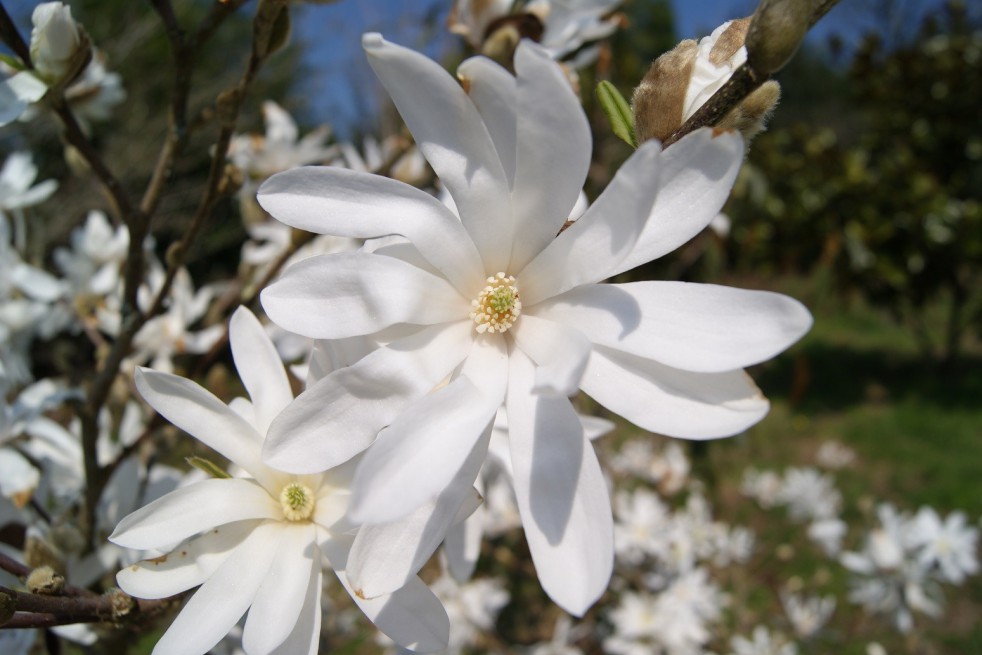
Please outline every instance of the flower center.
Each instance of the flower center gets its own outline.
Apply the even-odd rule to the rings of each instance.
[[[472,301],[472,309],[470,316],[474,322],[479,333],[490,332],[505,332],[511,327],[520,314],[522,306],[518,290],[513,276],[507,276],[503,271],[486,279],[487,284],[482,290],[476,299]]]
[[[283,512],[286,519],[292,521],[301,521],[309,519],[313,513],[315,501],[314,494],[310,488],[298,482],[293,482],[282,489],[280,496],[280,500]]]

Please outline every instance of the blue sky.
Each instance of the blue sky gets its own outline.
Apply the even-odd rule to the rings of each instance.
[[[455,50],[459,44],[458,38],[442,29],[452,0],[342,0],[336,3],[323,5],[295,5],[294,24],[295,36],[308,45],[307,62],[311,73],[304,85],[305,106],[300,108],[305,122],[329,122],[343,137],[359,116],[372,111],[379,101],[379,91],[359,45],[361,34],[367,31],[379,31],[392,41],[420,50],[437,59]],[[700,38],[727,19],[749,15],[757,4],[756,0],[672,0],[678,38]],[[831,33],[839,33],[848,40],[864,32],[870,23],[869,0],[845,0],[813,29],[808,39],[823,44]],[[893,0],[898,5],[908,6],[917,14],[932,5],[936,6],[938,0]],[[426,34],[422,27],[425,16],[437,16],[436,30]]]

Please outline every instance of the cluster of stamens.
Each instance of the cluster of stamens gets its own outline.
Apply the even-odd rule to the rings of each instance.
[[[301,521],[309,519],[314,512],[315,499],[313,491],[304,484],[297,482],[292,482],[283,488],[280,495],[280,500],[283,512],[286,519],[292,521]]]
[[[472,309],[470,316],[475,323],[478,332],[502,333],[508,330],[513,324],[520,314],[522,306],[518,290],[514,284],[515,278],[499,271],[497,274],[486,279],[487,284],[482,290],[476,299],[472,301]]]

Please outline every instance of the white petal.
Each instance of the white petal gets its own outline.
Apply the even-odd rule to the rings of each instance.
[[[222,564],[233,550],[261,523],[257,520],[236,522],[212,529],[182,544],[165,556],[138,562],[119,571],[116,580],[121,589],[132,596],[149,599],[166,598],[201,584]]]
[[[460,376],[452,382],[410,405],[392,424],[378,435],[378,439],[366,453],[357,470],[352,486],[351,519],[359,523],[385,523],[403,517],[437,496],[450,484],[491,422],[502,398],[488,398],[466,376]]]
[[[648,141],[636,150],[617,172],[611,182],[586,213],[547,245],[517,276],[517,283],[522,295],[523,306],[530,307],[544,299],[580,285],[596,282],[607,277],[606,271],[614,267],[631,252],[642,230],[658,191],[660,146],[656,141]]]
[[[590,353],[590,343],[578,330],[565,327],[576,323],[561,324],[525,313],[513,328],[512,333],[516,344],[536,363],[535,382],[532,392],[570,396],[576,393]]]
[[[608,409],[647,430],[665,435],[689,439],[710,439],[730,436],[742,432],[763,418],[769,409],[769,404],[747,374],[741,370],[717,373],[698,373],[688,372],[598,346],[593,349],[580,388]]]
[[[309,579],[305,595],[304,604],[297,622],[288,638],[278,647],[273,651],[272,655],[316,655],[320,644],[320,637],[322,617],[321,598],[323,591],[323,571],[319,563],[314,569]]]
[[[453,526],[448,530],[444,543],[444,552],[447,562],[447,568],[455,580],[462,584],[468,581],[473,574],[480,554],[480,547],[483,534],[483,524],[484,518],[483,507],[478,507],[470,518]]]
[[[535,315],[563,324],[574,326],[592,342],[685,370],[699,372],[721,372],[749,366],[771,358],[788,347],[806,333],[812,322],[809,312],[798,301],[780,294],[705,284],[649,281],[617,285],[591,285],[580,287],[535,306]]]
[[[238,372],[254,406],[258,423],[258,430],[262,436],[275,416],[293,400],[293,393],[282,362],[275,348],[258,319],[247,308],[241,307],[231,317],[229,328],[229,339],[233,357]]]
[[[303,167],[274,175],[260,187],[257,198],[265,210],[282,222],[307,231],[353,238],[373,238],[400,234],[410,240],[430,263],[455,284],[485,277],[477,249],[458,219],[439,200],[420,190],[395,180],[334,167]]]
[[[658,194],[642,233],[630,254],[601,279],[612,276],[653,260],[675,250],[704,229],[719,212],[728,197],[743,160],[744,148],[741,136],[732,132],[715,135],[710,128],[704,128],[688,135],[665,150],[660,159],[660,173]]]
[[[243,632],[243,648],[251,655],[268,655],[289,637],[297,623],[305,602],[310,581],[319,572],[321,556],[316,544],[314,525],[310,523],[284,524],[279,527],[283,533],[278,549],[267,574],[258,589],[248,615]]]
[[[451,284],[445,280],[395,258],[357,252],[323,255],[303,260],[293,265],[275,282],[262,291],[261,297],[263,308],[274,322],[291,332],[318,339],[334,339],[370,334],[397,323],[429,325],[459,320],[469,315],[470,305]]]
[[[376,350],[353,365],[330,374],[299,395],[274,421],[270,428],[264,447],[264,459],[273,467],[293,473],[314,473],[326,470],[346,461],[369,446],[382,428],[390,423],[410,401],[423,396],[439,383],[463,360],[472,341],[473,322],[468,321],[450,326],[433,326]]]
[[[454,199],[463,223],[481,254],[487,271],[506,270],[511,242],[499,242],[500,226],[511,222],[508,181],[491,138],[479,112],[460,86],[441,66],[424,55],[387,42],[379,34],[365,34],[362,40],[369,62],[388,92],[414,137],[418,146]]]
[[[1,448],[0,453],[0,494],[9,498],[26,493],[28,498],[40,481],[40,472],[21,454],[10,448]]]
[[[187,538],[205,530],[237,521],[252,519],[282,519],[282,510],[266,490],[251,480],[240,478],[228,479],[206,479],[176,490],[125,517],[109,538],[112,542],[124,547],[145,550],[159,548]]]
[[[544,49],[528,40],[522,40],[515,53],[515,67],[517,75],[517,159],[512,203],[516,226],[510,270],[520,270],[556,237],[575,205],[587,174],[592,154],[592,142],[589,124],[580,102],[564,73]]]
[[[516,159],[516,79],[506,69],[487,57],[479,56],[467,59],[458,67],[457,75],[463,82],[469,96],[480,113],[492,139],[497,153],[505,172],[510,186],[514,183]]]
[[[515,489],[523,525],[538,577],[546,593],[566,611],[580,617],[603,593],[609,581],[613,564],[613,525],[607,488],[592,446],[584,435],[581,423],[567,398],[530,394],[533,375],[531,361],[516,352],[513,356],[507,408]]]
[[[360,528],[350,551],[347,568],[348,579],[359,597],[371,598],[392,592],[411,581],[443,540],[448,530],[460,514],[463,504],[473,498],[473,482],[485,457],[489,433],[486,429],[483,439],[476,444],[467,459],[444,491],[433,501],[427,502],[407,517],[396,522],[378,525],[365,525]]]
[[[154,648],[153,655],[186,655],[190,653],[205,653],[216,645],[230,630],[253,602],[257,591],[272,563],[282,533],[281,526],[275,523],[266,523],[255,529],[198,590],[190,599]]]
[[[441,602],[418,577],[412,578],[408,584],[392,594],[370,599],[360,598],[353,589],[344,573],[347,561],[347,544],[342,540],[333,540],[324,544],[329,560],[343,586],[366,616],[383,632],[401,646],[420,653],[431,653],[445,650],[449,640],[449,620]]]
[[[262,445],[262,438],[255,429],[214,395],[190,380],[170,374],[139,367],[134,376],[137,388],[145,400],[166,419],[220,454],[250,472],[253,476],[262,481],[266,478],[266,468],[259,459]]]

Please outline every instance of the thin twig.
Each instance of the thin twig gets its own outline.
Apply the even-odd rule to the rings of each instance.
[[[664,140],[663,146],[667,147],[692,132],[703,127],[710,127],[715,125],[754,91],[770,78],[759,73],[747,63],[743,63],[732,75],[729,80],[679,128]]]

